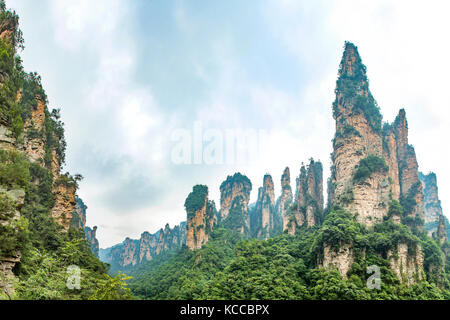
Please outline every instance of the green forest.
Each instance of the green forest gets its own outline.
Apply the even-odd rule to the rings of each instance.
[[[327,214],[323,224],[312,228],[300,227],[294,236],[283,234],[267,240],[245,239],[240,233],[218,227],[212,232],[212,239],[201,250],[191,251],[186,248],[166,253],[144,264],[130,273],[133,278],[129,282],[132,293],[138,299],[318,299],[349,299],[353,300],[366,299],[408,299],[450,299],[450,278],[449,257],[444,258],[439,243],[424,234],[414,235],[408,226],[395,224],[392,220],[395,214],[402,214],[403,209],[397,201],[390,206],[390,215],[383,223],[376,225],[374,232],[369,232],[364,225],[358,224],[350,214],[341,208],[335,207]],[[391,269],[386,256],[387,250],[400,242],[421,245],[424,251],[424,279],[409,286],[401,282]],[[345,278],[336,270],[325,270],[317,267],[317,262],[323,254],[323,246],[324,242],[338,246],[343,243],[353,243],[358,256]],[[370,265],[378,265],[381,270],[381,289],[368,289],[367,282],[370,276],[366,271]],[[445,242],[443,249],[448,248],[449,244]]]

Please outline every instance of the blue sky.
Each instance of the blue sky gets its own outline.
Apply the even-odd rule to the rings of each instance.
[[[449,8],[445,2],[429,2],[425,8],[415,1],[313,1],[275,0],[224,1],[74,0],[9,0],[6,4],[19,14],[26,47],[22,55],[26,70],[40,72],[51,106],[61,108],[68,142],[66,171],[83,174],[85,178],[78,193],[88,206],[88,225],[98,225],[99,246],[104,247],[120,242],[127,236],[137,238],[144,231],[155,232],[168,222],[172,226],[185,219],[184,200],[195,183],[208,184],[211,196],[218,204],[220,183],[230,174],[239,171],[249,176],[253,184],[252,203],[266,171],[272,174],[278,195],[280,189],[279,180],[284,167],[290,166],[293,185],[301,164],[312,157],[324,162],[325,178],[329,175],[331,144],[334,128],[331,109],[337,71],[345,39],[355,43],[367,67],[372,91],[380,106],[385,120],[392,121],[401,106],[406,109],[410,131],[410,142],[415,146],[421,171],[436,171],[444,213],[449,206],[446,196],[450,191],[450,169],[446,162],[450,153],[446,147],[450,129],[450,101],[447,96],[450,48],[446,34],[450,27],[446,14]],[[204,128],[224,132],[229,129],[263,130],[270,135],[259,139],[260,154],[251,163],[179,165],[171,162],[172,133],[180,128],[192,133],[195,121],[200,121]]]

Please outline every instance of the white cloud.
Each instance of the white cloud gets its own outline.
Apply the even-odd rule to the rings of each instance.
[[[269,0],[261,3],[263,16],[258,11],[238,30],[245,33],[250,19],[261,19],[267,33],[264,45],[289,54],[284,56],[301,75],[289,90],[275,80],[261,82],[243,62],[248,49],[259,41],[243,44],[230,26],[206,30],[201,12],[192,15],[187,2],[178,2],[172,7],[172,20],[164,22],[174,30],[156,30],[135,29],[137,13],[128,0],[48,0],[38,7],[33,0],[13,2],[26,26],[25,39],[34,45],[27,47],[25,63],[32,60],[32,69],[41,72],[50,100],[61,106],[63,118],[66,124],[68,170],[85,174],[79,193],[88,205],[88,224],[99,226],[98,234],[102,248],[119,242],[126,236],[137,237],[145,230],[154,232],[168,222],[172,225],[184,219],[184,199],[196,182],[208,184],[211,196],[218,204],[220,183],[227,175],[239,171],[248,175],[253,184],[252,202],[256,200],[256,193],[266,172],[272,173],[278,194],[280,176],[285,166],[290,166],[293,185],[301,163],[312,157],[323,162],[325,179],[329,173],[329,157],[334,126],[331,111],[336,77],[344,40],[353,41],[359,48],[362,58],[368,69],[372,92],[380,105],[386,120],[392,121],[400,107],[405,107],[410,125],[410,142],[415,145],[421,171],[436,171],[444,210],[450,207],[445,195],[450,194],[450,168],[446,163],[450,153],[443,144],[449,135],[450,121],[449,101],[446,95],[448,82],[450,45],[445,39],[450,28],[447,16],[448,2],[431,2],[424,6],[414,1],[321,1]],[[272,135],[263,141],[263,154],[259,162],[250,165],[185,167],[175,167],[168,161],[170,132],[175,128],[192,129],[191,120],[201,120],[206,127],[220,129],[266,129]],[[199,79],[202,94],[191,92],[188,101],[180,100],[175,112],[156,98],[155,86],[148,79],[138,83],[136,75],[143,64],[161,64],[159,60],[141,60],[138,51],[144,43],[139,43],[137,37],[145,31],[155,38],[148,42],[160,48],[174,48],[182,58],[183,66],[193,74],[184,75],[183,80]],[[169,91],[176,97],[178,88],[163,81]],[[167,73],[177,75],[176,67],[168,68]],[[52,57],[67,56],[53,62]],[[39,7],[39,14],[30,8]],[[178,35],[172,39],[170,32]],[[232,23],[244,23],[238,19]],[[171,44],[175,39],[181,43]]]

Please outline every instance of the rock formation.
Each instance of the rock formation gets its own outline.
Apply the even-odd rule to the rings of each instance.
[[[20,219],[20,210],[24,203],[25,193],[23,189],[7,190],[0,188],[0,201],[2,204],[2,208],[3,212],[0,212],[0,226],[9,226],[16,229],[15,223]],[[14,277],[13,268],[21,260],[21,251],[14,248],[5,255],[0,250],[0,291],[4,292],[10,296],[13,294],[13,287]],[[10,206],[6,206],[4,202],[12,204]],[[1,228],[1,229],[4,233],[5,229]]]
[[[3,221],[2,225],[6,228],[11,227],[16,230],[15,234],[9,234],[13,239],[27,228],[14,226],[17,222],[25,222],[26,217],[20,217],[20,211],[23,204],[41,205],[39,211],[45,214],[52,214],[58,222],[62,224],[66,230],[69,228],[75,203],[75,197],[76,185],[65,184],[58,173],[62,161],[61,156],[65,150],[64,134],[62,123],[57,121],[53,116],[58,116],[57,112],[52,113],[48,112],[47,98],[41,85],[40,78],[36,73],[24,73],[20,59],[17,59],[17,49],[22,46],[22,40],[21,33],[18,27],[18,16],[13,12],[7,10],[2,2],[0,22],[0,46],[3,53],[2,68],[0,75],[0,86],[2,90],[0,112],[0,150],[4,156],[2,160],[2,165],[9,166],[20,164],[18,175],[22,175],[20,182],[20,189],[7,184],[0,186],[0,190],[4,190],[9,197],[13,194],[21,194],[16,205],[16,214]],[[19,247],[11,253],[0,252],[0,278],[10,278],[13,267],[21,259],[21,251]],[[51,158],[53,152],[58,166],[57,174],[51,175],[52,167]],[[51,189],[53,183],[53,194],[56,199],[52,200]],[[53,202],[55,203],[51,213],[50,210]],[[10,174],[4,173],[12,178]],[[32,189],[37,187],[38,191]]]
[[[287,230],[289,234],[294,234],[297,227],[305,226],[310,227],[320,224],[322,219],[324,201],[323,196],[323,168],[321,162],[311,159],[307,169],[303,164],[300,170],[300,174],[296,180],[296,191],[293,204],[286,214],[285,222],[286,221],[284,230]]]
[[[84,232],[86,236],[86,238],[94,255],[98,257],[99,255],[99,243],[96,237],[97,226],[94,226],[92,230],[90,227],[86,227],[84,228]]]
[[[401,281],[409,285],[414,283],[417,278],[422,281],[422,272],[424,260],[422,252],[420,249],[416,249],[415,254],[410,254],[408,246],[406,243],[399,243],[397,247],[392,249],[388,251],[387,256],[390,263],[391,270],[394,272]]]
[[[333,142],[331,176],[328,186],[329,204],[341,206],[353,215],[357,221],[369,227],[381,222],[388,214],[390,202],[395,199],[402,204],[404,212],[402,218],[397,220],[409,225],[414,230],[422,230],[424,214],[422,186],[419,181],[418,166],[414,148],[408,144],[408,128],[405,111],[401,109],[393,124],[386,124],[382,128],[382,117],[375,100],[370,92],[365,68],[355,46],[347,41],[341,62],[336,91],[336,99],[333,105],[333,116],[336,122],[336,133]],[[412,252],[404,249],[405,244],[399,244],[398,248],[392,249],[400,254],[398,259],[391,259],[391,267],[400,273],[406,274],[408,279],[412,279],[414,274],[421,275],[423,261],[420,246],[415,250],[415,254],[403,257],[402,254]],[[325,253],[323,266],[327,266],[331,260],[339,260],[334,253],[332,258]],[[348,270],[349,265],[341,265],[339,269],[344,276]],[[345,250],[346,259],[353,254],[351,246]],[[414,261],[414,267],[409,262]]]
[[[219,221],[221,222],[223,226],[238,231],[243,234],[249,234],[250,230],[250,221],[248,213],[248,205],[250,197],[250,193],[252,189],[252,185],[249,179],[245,176],[239,173],[237,173],[232,176],[228,176],[226,180],[221,184],[220,189],[221,196],[220,203]]]
[[[75,202],[76,200],[75,208],[72,217],[72,225],[74,228],[84,230],[86,226],[86,215],[87,207],[81,198],[77,197],[76,196]]]
[[[281,177],[281,195],[278,199],[276,205],[276,211],[279,217],[281,217],[283,222],[282,230],[287,230],[287,226],[289,221],[289,216],[288,218],[287,212],[293,200],[293,196],[292,189],[290,183],[290,171],[288,167],[286,167]]]
[[[208,200],[208,190],[207,186],[201,185],[197,185],[193,187],[193,191],[189,194],[185,202],[185,207],[187,215],[186,244],[190,250],[199,249],[208,242],[209,238],[214,226],[217,222],[217,213],[214,202]]]
[[[258,189],[258,198],[255,207],[250,216],[251,235],[259,239],[266,239],[275,235],[281,232],[282,219],[280,214],[276,211],[275,204],[274,184],[272,178],[269,174],[266,174],[263,179],[263,186]]]
[[[113,271],[122,270],[139,265],[140,264],[151,260],[156,256],[164,252],[181,248],[186,242],[186,223],[185,221],[171,229],[167,223],[165,228],[160,230],[153,234],[146,232],[142,233],[140,239],[136,240],[127,238],[121,243],[109,248],[99,250],[99,256],[100,260],[110,264]]]
[[[423,230],[424,226],[424,199],[422,185],[419,180],[419,176],[418,165],[415,153],[414,147],[408,144],[408,126],[406,118],[405,110],[401,109],[393,124],[393,129],[396,139],[396,147],[400,186],[400,195],[399,199],[404,208],[406,216],[412,219],[419,218],[417,219],[423,220],[416,226]],[[394,152],[394,150],[390,150],[390,152]]]
[[[441,245],[445,243],[447,240],[447,230],[446,226],[445,219],[444,215],[441,214],[439,217],[438,225],[437,230],[435,234],[435,236]]]
[[[54,219],[66,230],[70,228],[73,217],[73,214],[75,210],[76,202],[75,196],[76,188],[75,184],[70,182],[65,179],[62,179],[55,181],[53,191],[55,199],[55,204],[53,208],[51,213]]]
[[[437,179],[436,174],[432,172],[426,175],[422,173],[419,173],[419,178],[421,182],[423,190],[424,198],[424,213],[425,227],[430,237],[437,229],[437,226],[439,222],[439,218],[443,213],[441,205],[441,201],[439,199],[438,192]]]
[[[29,133],[24,136],[24,142],[23,147],[24,151],[28,156],[31,161],[35,161],[43,163],[45,155],[45,151],[46,137],[42,133],[44,132],[45,110],[46,106],[45,103],[41,97],[36,97],[37,104],[36,105],[36,109],[31,109],[31,117],[25,121],[24,126],[25,131]]]

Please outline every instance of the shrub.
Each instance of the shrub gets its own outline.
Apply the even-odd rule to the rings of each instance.
[[[387,172],[389,169],[384,159],[374,155],[370,155],[362,160],[361,158],[360,164],[356,166],[356,170],[353,177],[354,182],[359,183],[365,180],[370,177],[372,173],[377,172]]]

